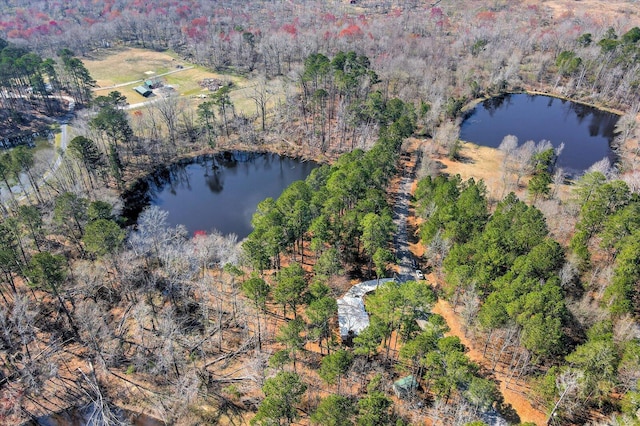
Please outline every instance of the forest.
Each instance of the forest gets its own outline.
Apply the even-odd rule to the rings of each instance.
[[[86,424],[144,424],[361,425],[633,425],[640,424],[640,126],[640,18],[634,1],[563,0],[438,2],[371,0],[343,1],[86,1],[2,0],[0,14],[0,424],[39,424],[55,413],[82,413]],[[230,151],[270,152],[319,163],[307,178],[260,202],[251,219],[252,231],[244,240],[213,230],[191,234],[184,225],[171,225],[160,206],[146,207],[134,221],[124,215],[137,184],[179,162]],[[546,141],[520,141],[510,134],[486,154],[460,138],[461,126],[475,105],[499,95],[522,92],[549,95],[616,113],[613,161],[601,160],[576,177],[557,166],[561,150]],[[191,67],[202,75],[221,75],[201,97],[168,90],[133,105],[127,79],[102,86],[91,65],[117,53],[165,52],[173,71]],[[393,277],[362,298],[370,324],[356,335],[339,336],[339,298],[356,283]],[[42,138],[50,140],[50,155],[33,147]]]

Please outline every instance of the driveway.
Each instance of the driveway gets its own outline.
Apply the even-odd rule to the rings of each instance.
[[[403,167],[402,174],[398,187],[395,204],[393,210],[393,219],[396,226],[396,233],[394,237],[394,246],[399,268],[398,275],[398,281],[402,282],[416,279],[414,278],[412,265],[412,256],[408,243],[408,235],[407,220],[409,213],[409,209],[411,198],[411,189],[415,175],[414,168],[410,168],[405,164],[415,164],[416,152],[411,152],[414,161],[402,162]]]
[[[75,110],[75,100],[71,97],[62,95],[58,96],[49,95],[49,98],[59,99],[63,99],[68,102],[67,113],[63,116],[56,119],[60,126],[61,140],[59,150],[53,149],[52,151],[55,159],[51,164],[50,168],[46,171],[38,181],[38,185],[40,185],[52,176],[57,171],[61,164],[64,153],[68,145],[68,122],[73,119]],[[21,186],[17,184],[11,187],[11,190],[16,197],[17,202],[25,199],[33,189],[30,185],[26,178],[21,178],[24,188],[24,194]],[[7,196],[6,189],[0,192],[0,198],[4,203],[4,198]],[[24,95],[19,97],[25,97]]]

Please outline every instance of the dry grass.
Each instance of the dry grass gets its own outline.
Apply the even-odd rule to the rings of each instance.
[[[165,76],[160,77],[166,85],[172,86],[180,96],[190,98],[189,104],[194,108],[201,102],[200,95],[207,95],[212,93],[200,86],[199,82],[204,79],[211,78],[233,82],[233,87],[230,95],[236,112],[251,115],[256,114],[256,106],[252,97],[255,93],[255,89],[259,84],[258,78],[247,78],[240,76],[213,72],[201,67],[182,61],[173,52],[159,52],[136,48],[124,48],[105,51],[91,59],[83,61],[85,65],[94,79],[96,79],[98,87],[94,92],[95,96],[103,96],[114,90],[120,91],[127,99],[130,104],[137,104],[146,100],[133,90],[143,80],[169,72],[178,70],[178,65],[188,68]],[[283,97],[282,81],[277,78],[266,83],[269,94],[268,108],[272,106]],[[123,85],[114,88],[115,85]]]
[[[260,83],[257,78],[246,78],[212,73],[198,68],[167,76],[167,82],[175,87],[180,95],[191,98],[189,104],[195,107],[203,101],[197,97],[202,94],[206,95],[212,92],[203,89],[196,83],[205,78],[215,77],[220,79],[232,81],[234,84],[230,93],[230,97],[235,109],[236,113],[241,113],[247,116],[252,116],[257,113],[255,101],[252,99],[258,89]],[[273,79],[266,83],[268,95],[267,109],[272,108],[278,100],[284,98],[284,92],[281,79]]]
[[[441,171],[452,176],[458,174],[465,180],[472,177],[476,180],[482,179],[486,183],[490,198],[495,199],[501,198],[502,186],[500,179],[501,175],[501,165],[503,158],[503,154],[497,149],[481,146],[470,143],[463,143],[460,152],[460,161],[454,161],[444,157],[438,160],[446,167]]]
[[[503,153],[497,149],[478,145],[468,142],[463,142],[460,151],[460,160],[452,160],[446,157],[443,152],[438,152],[436,160],[442,165],[440,172],[453,176],[459,174],[464,181],[472,177],[477,181],[482,179],[486,185],[489,199],[492,203],[500,200],[512,190],[521,200],[528,200],[527,185],[528,177],[523,177],[517,190],[513,191],[512,185],[506,188],[503,179],[502,165]],[[571,197],[571,185],[563,184],[555,191],[560,199],[565,201]],[[511,183],[515,182],[516,176],[510,176],[507,180]]]
[[[92,76],[96,80],[99,87],[105,87],[143,79],[153,77],[154,74],[144,74],[149,71],[159,74],[174,70],[178,64],[187,65],[169,53],[152,51],[143,49],[131,48],[125,49],[117,49],[106,51],[102,54],[91,59],[83,61]]]
[[[461,146],[460,153],[460,160],[452,160],[447,157],[444,152],[438,152],[436,160],[441,164],[441,168],[440,172],[451,176],[460,175],[463,180],[467,180],[473,177],[477,181],[481,179],[483,180],[487,188],[489,198],[493,201],[503,198],[504,194],[504,186],[501,178],[502,174],[501,165],[503,159],[503,155],[498,149],[476,145],[465,141]],[[526,199],[526,189],[521,187],[516,193],[521,199]]]

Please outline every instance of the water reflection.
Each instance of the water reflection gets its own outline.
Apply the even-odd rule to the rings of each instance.
[[[610,145],[614,138],[615,127],[619,116],[581,104],[546,96],[523,94],[506,94],[485,101],[477,106],[462,124],[460,138],[483,146],[498,147],[505,136],[511,134],[517,136],[520,144],[530,140],[538,142],[544,139],[549,140],[556,148],[563,142],[565,146],[557,164],[571,174],[581,173],[596,162],[606,157],[615,162],[615,157]]]
[[[262,154],[242,152],[230,152],[214,156],[200,157],[185,163],[176,164],[153,175],[149,180],[139,183],[134,190],[125,196],[125,216],[133,223],[142,209],[150,204],[157,205],[170,213],[168,219],[172,225],[184,224],[191,233],[199,230],[210,231],[215,229],[225,234],[235,233],[241,239],[247,236],[251,231],[250,221],[258,203],[268,197],[277,198],[288,185],[297,180],[303,180],[317,165],[312,162],[306,162],[271,154]]]
[[[511,94],[506,94],[498,96],[485,100],[482,104],[483,106],[491,117],[498,110],[503,107],[503,105],[507,106],[510,104]]]
[[[224,174],[220,173],[215,169],[212,174],[205,175],[206,181],[207,186],[212,193],[221,193],[224,188]]]
[[[90,415],[95,412],[93,404],[89,404],[83,407],[71,408],[60,412],[45,416],[37,417],[21,426],[92,426],[97,424],[94,418]],[[161,426],[166,423],[149,416],[114,407],[113,410],[123,424],[129,424],[133,426]]]

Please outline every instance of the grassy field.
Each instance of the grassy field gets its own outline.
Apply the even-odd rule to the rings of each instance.
[[[104,87],[152,77],[155,74],[161,74],[177,68],[177,65],[185,65],[184,62],[178,60],[169,53],[152,51],[148,50],[127,48],[109,50],[90,59],[84,59],[84,63],[99,87]]]
[[[240,76],[216,73],[181,60],[171,52],[158,52],[135,48],[107,50],[102,54],[84,62],[91,75],[97,82],[97,89],[93,92],[95,96],[105,95],[114,90],[120,91],[127,99],[130,104],[137,104],[148,100],[134,91],[135,86],[141,85],[141,81],[158,76],[165,84],[173,87],[179,95],[189,99],[189,104],[195,108],[202,100],[202,95],[207,95],[211,92],[201,87],[199,81],[208,78],[213,78],[234,83],[230,96],[236,111],[251,115],[256,112],[256,106],[251,97],[258,84],[258,79],[248,79]],[[272,80],[266,85],[271,95],[269,105],[273,105],[282,95],[283,90],[280,80]],[[173,73],[164,76],[160,76],[169,72]]]

